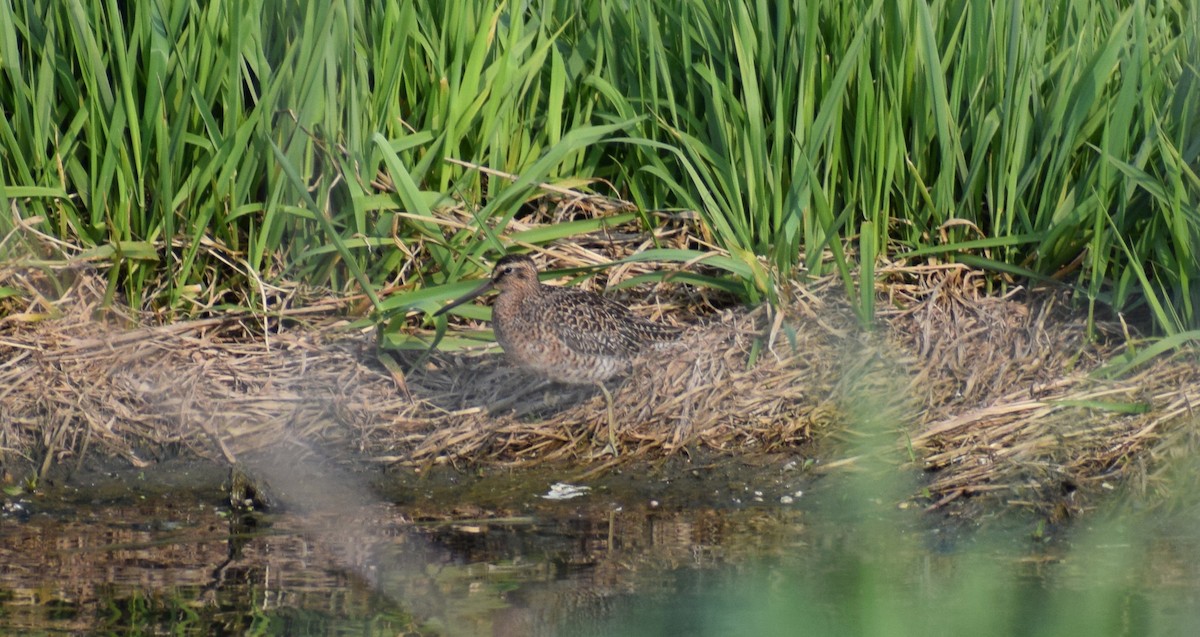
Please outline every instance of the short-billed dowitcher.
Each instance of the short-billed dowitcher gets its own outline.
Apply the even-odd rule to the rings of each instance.
[[[629,371],[635,357],[658,344],[675,340],[679,335],[680,329],[635,317],[627,308],[596,293],[568,287],[546,286],[539,281],[537,269],[532,259],[524,255],[507,255],[497,262],[488,281],[436,312],[438,316],[494,288],[500,292],[493,306],[492,325],[496,338],[509,360],[519,367],[532,371],[550,380],[570,384],[597,385],[605,395],[608,406],[610,446],[616,454],[612,398],[603,382]]]

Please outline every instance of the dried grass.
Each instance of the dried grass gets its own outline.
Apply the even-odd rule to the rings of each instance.
[[[1159,463],[1155,443],[1167,432],[1195,431],[1199,423],[1193,408],[1200,400],[1200,360],[1193,349],[1157,359],[1120,380],[1106,380],[1092,373],[1124,350],[1130,340],[1123,325],[1100,323],[1090,339],[1083,319],[1067,305],[1064,293],[1045,292],[997,297],[985,293],[985,277],[960,266],[895,269],[886,288],[894,309],[883,314],[898,350],[912,353],[910,393],[922,407],[909,441],[930,478],[927,488],[937,509],[964,496],[993,495],[1010,504],[1031,507],[1055,517],[1072,513],[1088,502],[1074,497],[1080,491],[1112,490],[1124,480],[1143,481],[1145,468]]]
[[[30,291],[19,305],[9,296],[0,330],[0,457],[22,457],[45,468],[99,453],[141,465],[172,452],[231,459],[250,451],[295,443],[297,453],[314,446],[341,460],[366,458],[381,463],[495,463],[527,466],[544,460],[567,461],[601,470],[613,464],[699,450],[749,454],[793,450],[860,425],[855,406],[868,397],[873,417],[902,432],[900,447],[912,446],[916,465],[928,471],[932,509],[975,495],[1055,513],[1080,488],[1110,486],[1130,477],[1143,483],[1165,436],[1194,430],[1200,375],[1194,352],[1160,359],[1118,382],[1088,376],[1126,343],[1124,332],[1105,325],[1093,340],[1060,293],[1014,291],[1003,297],[986,293],[984,276],[959,265],[885,268],[880,288],[882,312],[876,334],[860,334],[833,280],[796,287],[783,313],[763,308],[712,313],[688,326],[685,338],[670,352],[637,365],[634,373],[613,391],[620,457],[594,457],[607,441],[605,399],[595,390],[542,385],[505,365],[496,354],[390,353],[404,374],[395,376],[380,364],[371,335],[344,331],[334,311],[321,326],[282,330],[264,339],[254,318],[221,318],[129,329],[134,319],[101,311],[102,281],[78,272],[53,301],[36,290],[47,288],[40,272],[0,268],[0,284]],[[684,323],[688,298],[666,299],[667,320]]]

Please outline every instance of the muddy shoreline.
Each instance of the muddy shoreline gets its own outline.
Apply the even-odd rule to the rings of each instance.
[[[268,454],[250,455],[241,463],[249,472],[268,477],[285,476],[298,466],[308,484],[299,489],[278,487],[275,510],[303,511],[314,507],[306,501],[307,490],[323,482],[343,483],[355,487],[355,500],[388,502],[421,519],[453,519],[473,512],[481,516],[502,517],[512,515],[541,501],[557,502],[549,493],[555,483],[577,484],[589,488],[576,498],[564,498],[586,508],[733,508],[785,506],[810,495],[822,477],[806,466],[803,456],[784,454],[746,459],[712,453],[705,460],[677,458],[655,463],[638,463],[587,477],[579,466],[567,465],[531,467],[476,467],[468,471],[442,465],[425,470],[408,467],[381,468],[371,463],[322,462],[311,457],[298,462]],[[58,464],[36,484],[13,490],[13,497],[27,501],[101,504],[182,494],[220,506],[228,506],[231,466],[221,461],[178,457],[136,468],[120,459],[95,456],[75,470]],[[20,465],[9,469],[20,473]]]

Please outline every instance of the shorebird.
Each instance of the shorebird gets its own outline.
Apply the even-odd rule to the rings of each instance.
[[[567,384],[599,386],[608,405],[609,443],[616,456],[615,421],[612,396],[603,383],[629,371],[636,356],[660,344],[676,340],[681,332],[678,328],[638,318],[622,305],[595,293],[575,288],[543,285],[539,280],[535,263],[527,255],[507,255],[497,262],[489,279],[477,288],[437,311],[436,317],[493,289],[500,290],[492,310],[493,331],[508,360],[517,366],[553,381]]]

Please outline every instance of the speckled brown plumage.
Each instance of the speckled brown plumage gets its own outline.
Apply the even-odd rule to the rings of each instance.
[[[634,357],[659,343],[675,340],[679,334],[679,329],[638,318],[623,306],[594,293],[578,289],[543,285],[539,280],[534,262],[526,255],[508,255],[497,262],[490,280],[479,288],[439,310],[440,314],[493,288],[501,291],[493,306],[492,326],[498,342],[513,363],[555,381],[574,384],[600,383],[628,371]]]

